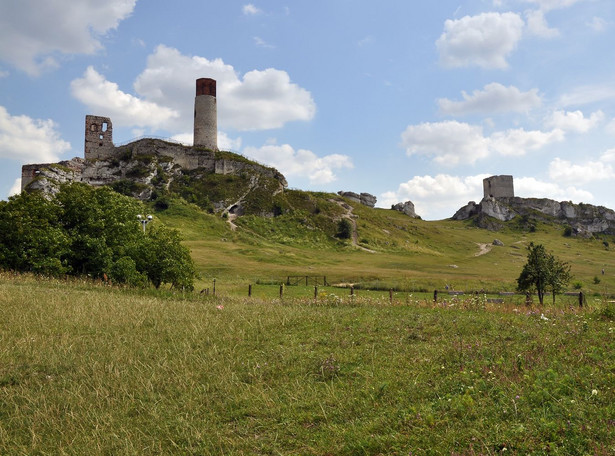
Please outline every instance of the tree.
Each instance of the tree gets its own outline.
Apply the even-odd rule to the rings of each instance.
[[[23,193],[0,203],[0,268],[54,275],[66,274],[85,275],[98,278],[109,277],[115,282],[140,287],[150,282],[158,288],[162,283],[169,283],[173,286],[192,289],[195,275],[195,269],[188,249],[182,245],[179,232],[168,229],[158,222],[149,226],[145,235],[136,219],[136,215],[145,211],[140,201],[119,194],[106,187],[96,188],[80,183],[62,185],[57,195],[46,197],[39,193]]]
[[[336,237],[340,238],[341,239],[350,239],[352,235],[352,226],[351,222],[347,219],[343,218],[338,222],[337,227],[337,232]]]
[[[570,266],[566,263],[559,260],[547,252],[543,245],[539,244],[530,243],[528,247],[528,253],[527,260],[517,281],[519,291],[536,291],[541,305],[543,304],[545,294],[548,289],[552,290],[554,302],[556,293],[561,291],[571,278],[570,271]]]

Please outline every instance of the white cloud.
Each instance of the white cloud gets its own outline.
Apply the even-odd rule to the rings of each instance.
[[[599,33],[605,31],[608,25],[607,21],[604,19],[596,16],[592,18],[592,21],[587,23],[586,25],[595,31]]]
[[[397,190],[383,193],[379,199],[379,207],[389,207],[393,204],[410,200],[414,203],[416,213],[424,219],[439,219],[451,217],[458,209],[467,204],[470,200],[477,201],[482,198],[483,188],[482,180],[489,175],[485,174],[473,176],[461,177],[443,174],[433,176],[417,176],[406,182],[400,184]]]
[[[33,119],[25,115],[17,116],[10,115],[4,107],[0,106],[0,158],[16,160],[22,163],[46,163],[58,161],[61,155],[71,149],[70,144],[62,139],[56,129],[56,124],[51,120]]]
[[[17,195],[17,194],[21,193],[21,178],[17,178],[10,189],[8,195],[9,196]]]
[[[483,135],[481,127],[455,121],[448,121],[435,123],[424,123],[408,126],[402,134],[402,145],[406,148],[406,152],[409,156],[417,154],[433,156],[436,163],[447,165],[456,165],[462,160],[473,163],[477,160],[485,157],[489,154],[488,141]]]
[[[563,140],[565,136],[563,130],[555,129],[549,132],[535,131],[527,131],[523,129],[510,129],[503,132],[496,132],[490,138],[490,148],[501,155],[514,156],[520,156],[524,155],[529,151],[534,151],[554,142],[558,142]]]
[[[587,202],[593,200],[593,196],[590,192],[577,188],[573,186],[563,187],[555,183],[546,182],[540,181],[532,177],[526,177],[524,178],[515,178],[514,183],[516,196],[527,198],[547,198],[559,201],[566,201]]]
[[[583,184],[600,180],[611,179],[615,177],[615,172],[612,165],[605,160],[595,161],[588,161],[581,164],[574,164],[567,160],[563,160],[559,158],[555,158],[549,165],[549,176],[552,180],[560,182]]]
[[[262,71],[254,70],[244,74],[242,79],[236,72],[232,66],[224,63],[221,59],[209,60],[203,57],[183,55],[176,49],[161,45],[148,58],[147,67],[138,77],[134,84],[136,92],[146,100],[171,109],[180,114],[178,120],[172,125],[175,130],[188,131],[192,129],[195,86],[195,80],[201,77],[210,77],[217,80],[218,122],[219,126],[240,130],[258,130],[279,128],[292,121],[307,121],[312,119],[316,111],[316,107],[310,92],[291,82],[289,75],[284,71],[271,68]]]
[[[554,28],[550,28],[547,23],[544,16],[544,12],[541,10],[535,10],[526,12],[527,26],[529,32],[533,35],[538,36],[544,38],[554,38],[560,35],[559,31]]]
[[[219,131],[217,139],[218,139],[218,148],[225,151],[239,151],[241,147],[242,143],[242,137],[232,138],[227,134]]]
[[[577,3],[584,1],[585,0],[525,0],[526,3],[532,3],[537,5],[541,11],[547,12],[552,10],[559,9],[567,8]]]
[[[119,23],[132,13],[137,0],[81,0],[77,2],[70,0],[41,1],[37,0],[19,0],[19,2],[11,1],[0,1],[0,58],[31,75],[37,75],[44,69],[58,66],[55,56],[57,53],[66,54],[92,54],[103,48],[99,40],[107,32],[118,27]]]
[[[536,150],[553,142],[564,140],[564,132],[556,129],[549,132],[533,131],[527,131],[523,129],[512,129],[501,132],[497,132],[488,137],[484,135],[481,127],[455,121],[428,123],[408,126],[402,134],[402,145],[406,148],[406,152],[409,156],[417,154],[431,156],[437,164],[453,166],[463,162],[471,164],[494,153],[520,156],[525,154],[529,151]]]
[[[257,36],[256,36],[253,38],[256,45],[256,46],[268,49],[272,49],[276,47],[275,46],[271,44],[268,43],[261,38]]]
[[[242,11],[244,15],[256,15],[262,12],[259,8],[252,4],[247,4],[242,7]]]
[[[117,84],[108,81],[91,67],[88,67],[82,78],[76,79],[71,82],[71,91],[73,96],[84,104],[92,111],[111,118],[116,125],[158,128],[163,126],[171,120],[179,117],[178,113],[172,109],[151,102],[145,101],[120,90]]]
[[[526,92],[522,92],[517,88],[513,86],[506,87],[498,83],[491,83],[484,86],[483,91],[477,90],[473,91],[472,95],[462,92],[463,101],[454,101],[444,98],[438,100],[438,104],[442,113],[450,115],[460,115],[474,113],[526,112],[541,105],[542,101],[537,89],[532,89]]]
[[[604,120],[604,113],[601,111],[597,111],[591,114],[589,118],[585,118],[583,113],[577,110],[573,112],[559,111],[555,111],[552,115],[546,122],[547,127],[560,129],[566,131],[570,131],[580,133],[585,133],[596,126]]]
[[[295,176],[299,177],[308,178],[311,184],[324,184],[332,182],[337,179],[333,170],[345,168],[353,168],[352,159],[345,155],[335,154],[319,157],[310,150],[302,149],[296,150],[291,146],[287,144],[281,145],[271,144],[267,144],[259,148],[251,147],[246,147],[243,152],[247,156],[261,162],[274,167],[287,177],[291,177]]]
[[[484,68],[504,69],[508,67],[507,57],[516,47],[523,34],[524,21],[519,15],[511,12],[503,13],[490,12],[474,16],[466,16],[457,20],[446,20],[444,27],[444,32],[435,43],[440,53],[440,62],[447,67],[463,67],[474,65]]]
[[[559,101],[559,105],[563,106],[580,105],[615,99],[615,84],[605,84],[599,85],[593,85],[581,86],[576,88],[570,92],[562,95]]]

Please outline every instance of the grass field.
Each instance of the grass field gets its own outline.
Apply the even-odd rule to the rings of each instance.
[[[53,454],[332,455],[421,454],[447,455],[510,454],[608,455],[615,453],[615,308],[595,296],[582,310],[561,300],[556,307],[530,308],[513,304],[495,305],[470,297],[436,306],[411,294],[397,294],[392,305],[388,293],[362,292],[353,298],[327,289],[320,297],[247,298],[118,289],[79,281],[68,282],[0,274],[0,455]]]
[[[182,231],[200,273],[199,289],[210,287],[214,278],[222,285],[232,283],[242,296],[249,285],[262,281],[284,281],[288,275],[326,276],[329,283],[347,283],[364,284],[363,288],[384,288],[405,291],[444,289],[446,285],[457,290],[515,291],[517,279],[526,260],[526,247],[531,242],[545,245],[548,251],[570,264],[573,278],[567,290],[602,295],[615,293],[615,256],[609,247],[615,242],[612,236],[601,236],[591,239],[564,237],[562,224],[537,223],[533,231],[525,231],[513,225],[497,232],[477,228],[468,223],[450,220],[424,221],[410,218],[397,211],[368,208],[359,204],[354,204],[353,213],[356,217],[358,246],[353,246],[349,240],[341,241],[317,228],[322,213],[314,216],[298,210],[299,215],[271,219],[253,216],[236,219],[237,230],[233,231],[223,218],[205,213],[192,206],[176,202],[166,211],[156,213],[156,218]],[[327,198],[316,194],[309,197],[317,201]],[[503,246],[492,246],[494,239],[502,240]]]

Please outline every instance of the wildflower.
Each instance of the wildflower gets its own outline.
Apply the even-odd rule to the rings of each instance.
[[[217,304],[216,309],[220,310],[224,309],[224,306],[222,305],[218,305]]]
[[[593,389],[591,393],[592,396],[594,396],[598,394],[598,390],[597,389]]]
[[[543,314],[541,314],[540,319],[546,321],[550,320]]]

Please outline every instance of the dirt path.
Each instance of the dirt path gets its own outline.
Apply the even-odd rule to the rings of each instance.
[[[475,257],[481,256],[486,254],[490,252],[493,246],[494,245],[490,244],[477,243],[477,244],[479,248],[479,252],[475,253]]]
[[[376,251],[363,247],[358,244],[358,233],[357,226],[356,217],[353,213],[353,208],[349,205],[342,201],[332,199],[330,201],[335,203],[347,211],[342,217],[347,219],[351,223],[352,229],[351,238],[351,242],[353,246],[361,250],[371,253],[376,253]]]

